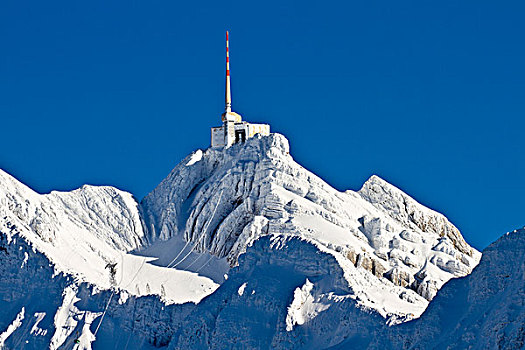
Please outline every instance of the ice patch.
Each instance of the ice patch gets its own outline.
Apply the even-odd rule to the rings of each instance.
[[[239,288],[238,291],[238,295],[241,296],[243,295],[246,287],[247,283],[243,283]]]
[[[26,264],[28,259],[28,253],[26,252],[24,252],[24,259],[21,265],[21,269],[22,267],[23,269]]]
[[[288,313],[286,319],[286,329],[288,332],[292,331],[295,325],[302,325],[314,318],[321,312],[328,309],[331,305],[317,302],[315,297],[311,293],[314,286],[307,278],[305,284],[300,288],[298,287],[294,292],[294,298],[288,309]]]
[[[38,312],[34,314],[34,316],[36,319],[36,320],[33,326],[30,331],[30,334],[38,336],[39,335],[45,336],[47,333],[47,331],[48,330],[39,328],[38,325],[42,320],[45,317],[46,313],[44,312]]]
[[[21,326],[24,318],[25,313],[25,309],[26,308],[22,307],[21,311],[18,313],[15,319],[7,328],[6,331],[2,332],[0,335],[0,349],[3,348],[5,342],[13,332]]]
[[[192,154],[189,160],[186,164],[186,166],[190,166],[198,162],[202,159],[203,154],[202,150],[199,149]]]

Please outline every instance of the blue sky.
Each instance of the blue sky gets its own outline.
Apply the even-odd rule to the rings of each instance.
[[[505,232],[525,225],[524,199],[525,60],[523,2],[465,1],[410,1],[406,2],[366,1],[315,2],[295,1],[240,2],[108,1],[77,2],[2,1],[0,5],[0,111],[1,129],[0,167],[43,194],[53,189],[69,190],[84,184],[110,184],[134,193],[139,200],[156,186],[182,158],[194,149],[209,147],[209,127],[219,125],[224,105],[224,31],[230,30],[233,109],[250,121],[271,123],[272,130],[288,136],[295,159],[340,190],[358,189],[371,174],[379,175],[428,206],[447,215],[460,229],[468,241],[480,250]]]

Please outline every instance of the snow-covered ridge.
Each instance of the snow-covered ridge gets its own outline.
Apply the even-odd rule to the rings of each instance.
[[[102,265],[116,259],[113,256],[104,256],[104,246],[126,252],[140,247],[144,236],[140,218],[136,203],[130,194],[109,186],[86,186],[70,192],[53,192],[43,195],[38,194],[9,175],[0,170],[0,215],[2,227],[18,227],[17,232],[33,244],[42,252],[47,253],[59,268],[76,270],[85,266],[84,274],[89,275],[97,261],[91,261],[89,265],[76,263],[74,254],[68,254],[77,251],[97,251]],[[10,239],[11,228],[5,231]]]
[[[375,175],[367,181],[358,192],[361,196],[378,208],[384,211],[386,214],[407,226],[427,232],[438,233],[441,237],[445,236],[448,237],[456,249],[465,254],[472,256],[475,251],[467,244],[457,228],[443,215],[423,206],[397,188]]]
[[[466,244],[456,228],[443,216],[424,207],[394,187],[374,175],[359,192],[339,192],[315,175],[297,164],[290,155],[288,140],[278,133],[266,137],[257,137],[224,150],[211,149],[195,152],[179,163],[164,181],[138,205],[130,194],[108,186],[85,186],[72,192],[54,192],[44,195],[37,194],[4,172],[0,172],[0,213],[3,225],[20,227],[19,233],[50,258],[59,271],[72,273],[82,280],[95,283],[104,288],[111,286],[128,286],[129,291],[138,295],[146,293],[169,293],[173,300],[184,301],[173,294],[183,292],[173,284],[164,284],[164,266],[204,273],[208,278],[198,295],[204,296],[214,290],[227,269],[219,259],[225,259],[234,267],[239,257],[257,238],[266,235],[293,235],[309,241],[338,257],[342,265],[351,264],[371,273],[379,279],[384,278],[407,290],[401,297],[409,307],[401,310],[396,307],[380,311],[385,315],[392,313],[418,315],[426,304],[410,294],[412,290],[430,301],[443,283],[452,277],[466,275],[476,264],[480,255]],[[126,253],[148,248],[137,256]],[[147,281],[149,275],[157,276],[156,281]],[[132,277],[136,272],[138,283]],[[193,278],[197,284],[204,281]],[[163,247],[161,242],[169,240]]]
[[[8,243],[6,234],[0,235],[0,272],[3,278],[0,282],[0,341],[9,349],[71,348],[79,339],[81,348],[90,349],[92,340],[102,348],[153,349],[169,344],[169,349],[200,349],[232,347],[242,345],[247,347],[295,349],[311,348],[372,349],[394,349],[485,348],[519,349],[523,347],[524,302],[525,260],[525,230],[518,230],[503,237],[484,251],[481,263],[471,276],[450,281],[438,294],[422,318],[400,325],[386,327],[383,318],[372,308],[359,306],[360,295],[349,289],[343,270],[335,257],[305,240],[290,236],[266,237],[257,240],[239,260],[239,266],[231,270],[230,277],[217,291],[198,305],[190,304],[166,306],[156,297],[133,297],[122,291],[111,299],[109,291],[100,291],[84,283],[79,285],[68,275],[57,275],[45,256],[19,238]],[[107,305],[107,314],[95,340],[93,334]]]
[[[100,288],[119,287],[137,295],[156,293],[173,302],[198,301],[218,286],[212,279],[173,269],[165,269],[152,263],[157,258],[132,254],[131,252],[143,247],[146,242],[138,206],[131,194],[109,186],[85,186],[70,192],[60,192],[56,191],[42,195],[35,192],[0,169],[0,232],[5,235],[7,241],[22,239],[49,259],[57,273],[69,273],[79,280],[95,284]],[[184,287],[178,286],[181,279],[188,281]]]
[[[288,140],[278,133],[265,137],[257,137],[224,150],[211,149],[195,152],[182,161],[159,186],[138,205],[130,194],[111,187],[86,186],[71,192],[55,192],[39,195],[4,172],[0,172],[0,209],[5,227],[16,226],[22,236],[50,258],[60,272],[70,272],[82,280],[96,283],[103,288],[127,286],[129,291],[138,295],[146,293],[165,293],[167,288],[172,300],[186,301],[173,295],[182,292],[175,284],[165,285],[163,265],[200,272],[209,277],[198,295],[204,296],[214,290],[227,270],[219,259],[225,259],[234,267],[238,258],[257,238],[266,235],[293,235],[309,241],[337,257],[342,266],[350,264],[374,275],[379,282],[383,277],[393,284],[389,291],[398,297],[397,285],[406,290],[400,297],[407,306],[382,309],[381,314],[419,314],[426,304],[413,291],[429,300],[446,280],[452,277],[466,275],[475,265],[480,256],[464,242],[456,228],[441,215],[422,206],[400,191],[377,177],[372,177],[358,193],[350,191],[341,193],[295,162],[289,153]],[[364,291],[364,305],[374,299],[373,293]],[[126,253],[152,245],[137,256]],[[158,277],[155,281],[146,281],[151,274]],[[354,280],[348,280],[351,285],[360,285]],[[204,281],[193,278],[197,284]],[[169,240],[165,246],[160,242]]]

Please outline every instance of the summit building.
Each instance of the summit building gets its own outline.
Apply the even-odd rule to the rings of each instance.
[[[232,111],[231,106],[230,72],[229,65],[229,35],[226,31],[226,80],[225,103],[225,111],[221,116],[222,122],[222,126],[211,128],[211,146],[215,148],[225,147],[229,147],[234,144],[239,142],[243,142],[247,139],[259,134],[266,136],[270,134],[270,126],[267,124],[254,124],[243,121],[241,115]]]

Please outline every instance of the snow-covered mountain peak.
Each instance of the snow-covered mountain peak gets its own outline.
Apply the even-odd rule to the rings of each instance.
[[[50,348],[71,347],[78,340],[86,349],[96,337],[97,346],[143,348],[149,343],[170,348],[218,348],[230,343],[253,348],[326,348],[351,338],[354,347],[365,347],[376,328],[386,324],[396,324],[419,317],[444,283],[453,278],[468,275],[478,263],[480,254],[465,243],[458,230],[442,215],[423,206],[397,188],[376,176],[371,177],[359,191],[340,192],[293,160],[287,138],[277,133],[265,137],[256,136],[226,149],[197,150],[181,161],[159,185],[138,204],[129,193],[107,186],[85,186],[70,192],[52,192],[41,196],[0,170],[0,257],[10,289],[0,284],[0,300],[10,308],[0,308],[0,343],[17,348],[25,338],[31,340],[27,348],[41,348],[43,344],[52,344]],[[24,285],[33,280],[39,282],[27,294],[41,288],[51,296],[45,300],[27,299]]]
[[[226,259],[232,267],[238,263],[238,259],[258,238],[266,235],[277,236],[295,236],[335,256],[347,273],[348,283],[363,295],[360,299],[363,305],[379,309],[382,314],[408,314],[419,315],[426,305],[424,298],[430,300],[443,283],[452,277],[468,274],[479,260],[479,254],[465,243],[459,232],[444,216],[424,207],[398,189],[376,176],[371,177],[359,192],[339,192],[317,176],[295,162],[289,152],[289,141],[279,133],[264,137],[256,137],[226,149],[210,149],[194,152],[179,163],[162,183],[141,202],[149,242],[176,240],[187,242],[193,251],[211,254]],[[403,306],[398,303],[374,304],[374,289],[387,289]],[[386,280],[391,287],[381,287]],[[373,279],[364,276],[372,273]]]

